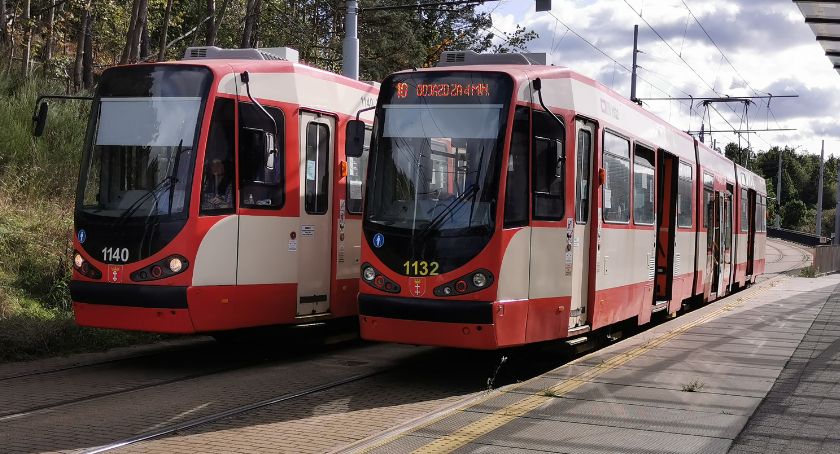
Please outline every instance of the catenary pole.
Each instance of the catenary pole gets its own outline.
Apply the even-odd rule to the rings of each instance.
[[[347,8],[345,26],[345,36],[343,44],[343,52],[342,75],[354,79],[358,80],[359,76],[359,42],[357,30],[358,22],[358,2],[355,0],[346,0],[346,6]]]
[[[822,225],[822,214],[823,208],[822,204],[823,200],[823,183],[824,161],[824,139],[822,142],[820,163],[819,172],[818,195],[817,207],[816,226],[816,234],[818,237],[821,236]]]

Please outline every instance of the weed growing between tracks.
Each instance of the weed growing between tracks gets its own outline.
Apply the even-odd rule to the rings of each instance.
[[[160,336],[78,328],[73,322],[68,288],[70,273],[72,222],[72,211],[83,138],[90,105],[86,102],[52,103],[45,137],[35,139],[31,134],[31,118],[37,94],[64,93],[60,85],[32,78],[27,80],[0,70],[0,155],[0,362],[47,356],[72,352],[106,349],[110,347],[155,340]]]

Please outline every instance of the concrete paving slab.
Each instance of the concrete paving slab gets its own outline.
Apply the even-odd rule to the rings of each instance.
[[[840,364],[840,333],[840,309],[836,319],[819,320],[840,281],[840,275],[812,280],[795,278],[775,280],[702,308],[519,385],[500,392],[429,425],[405,433],[376,452],[387,452],[444,447],[442,451],[468,452],[669,453],[726,452],[755,411],[765,405],[768,392],[779,392],[774,404],[784,406],[790,419],[811,422],[811,439],[786,432],[792,443],[821,449],[832,440],[840,414],[840,372],[827,366]],[[763,451],[747,450],[738,452],[783,452],[770,449],[778,426],[791,427],[791,421],[771,413],[745,440],[759,440]],[[819,360],[821,365],[808,383],[793,382],[802,372]],[[784,394],[794,388],[800,390],[795,399]],[[838,351],[837,355],[827,357],[824,351]],[[827,417],[837,410],[837,418]]]

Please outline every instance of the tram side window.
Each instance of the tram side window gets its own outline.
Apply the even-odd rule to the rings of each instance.
[[[630,218],[630,145],[628,140],[615,135],[609,132],[605,132],[604,137],[603,154],[606,173],[606,181],[603,186],[603,218],[605,222],[620,223],[628,223]]]
[[[277,129],[257,106],[249,103],[240,103],[239,165],[240,189],[240,206],[249,208],[270,209],[279,209],[284,203],[283,179],[285,166],[284,164],[285,156],[283,144],[284,118],[282,112],[275,108],[265,107],[276,123]],[[271,148],[277,149],[277,153],[270,153]]]
[[[347,186],[347,212],[355,214],[362,214],[363,203],[364,185],[367,169],[367,165],[369,156],[370,144],[372,132],[370,128],[366,128],[365,131],[362,155],[358,158],[350,157],[347,158],[348,167]]]
[[[226,214],[234,212],[235,187],[234,183],[235,175],[235,146],[235,124],[234,101],[226,98],[217,98],[213,109],[206,148],[202,183],[201,204],[201,215],[215,215]]]
[[[528,160],[529,116],[529,109],[525,107],[517,107],[515,112],[509,158],[507,168],[507,177],[505,195],[504,227],[509,228],[527,225],[528,221]]]
[[[588,222],[589,216],[589,198],[590,186],[589,182],[592,174],[590,161],[591,157],[592,143],[592,135],[590,131],[585,129],[578,129],[578,138],[576,166],[576,219],[578,223],[584,224]]]
[[[691,228],[693,219],[692,212],[693,184],[692,169],[691,165],[680,162],[679,169],[678,190],[677,223],[678,227],[685,228]]]
[[[713,191],[707,188],[704,188],[704,203],[705,209],[704,214],[703,227],[707,229],[707,247],[710,247],[714,239],[714,234],[716,227],[715,225],[710,225],[714,215]]]
[[[652,150],[640,147],[636,147],[634,161],[634,196],[633,200],[634,212],[634,223],[640,225],[653,225],[655,213],[654,196],[654,155]]]
[[[329,160],[330,136],[328,127],[321,123],[311,122],[307,125],[306,136],[305,192],[305,209],[308,214],[326,214],[327,208],[329,181]]]
[[[548,114],[544,112],[534,112],[533,117],[534,124],[533,151],[533,210],[535,219],[554,220],[562,219],[564,214],[565,196],[564,188],[565,178],[564,129]]]
[[[748,205],[748,191],[745,189],[741,189],[741,196],[739,201],[740,209],[740,232],[748,232],[749,225],[748,224],[749,220]]]

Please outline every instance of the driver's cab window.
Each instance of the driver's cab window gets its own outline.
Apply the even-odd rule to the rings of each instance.
[[[274,124],[259,107],[253,104],[241,102],[240,107],[239,152],[240,206],[249,208],[266,209],[279,209],[284,203],[283,179],[284,173],[284,116],[278,108],[264,107],[274,120]]]
[[[551,114],[541,111],[533,111],[533,141],[532,145],[533,161],[533,219],[558,220],[563,218],[565,205],[565,162],[564,143],[565,133],[563,125],[558,123]]]
[[[234,186],[235,168],[234,149],[235,127],[234,101],[225,98],[217,98],[214,105],[206,148],[201,193],[201,214],[212,215],[232,213],[234,209],[235,185]]]

